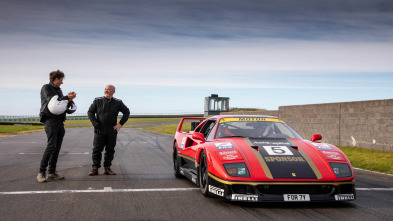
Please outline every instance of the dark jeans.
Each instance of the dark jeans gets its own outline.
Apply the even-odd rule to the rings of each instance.
[[[47,137],[47,146],[44,153],[41,161],[40,172],[41,173],[45,173],[49,163],[48,173],[51,174],[56,172],[56,166],[64,135],[65,135],[65,131],[63,122],[59,120],[53,119],[48,119],[44,122],[44,126]]]
[[[109,167],[112,165],[112,161],[114,157],[115,150],[114,149],[116,145],[117,133],[110,134],[94,133],[94,137],[93,146],[94,146],[92,155],[93,165],[91,166],[99,168],[101,167],[102,153],[105,147],[104,166],[105,167]]]

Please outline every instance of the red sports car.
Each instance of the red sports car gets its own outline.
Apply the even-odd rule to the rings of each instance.
[[[356,198],[354,174],[349,161],[342,151],[334,145],[319,142],[323,137],[318,134],[313,135],[311,141],[306,140],[284,122],[276,117],[268,116],[215,116],[208,118],[183,118],[180,122],[173,143],[173,153],[174,173],[176,177],[186,177],[199,186],[203,195],[219,197],[233,201],[249,201],[253,202],[276,201],[350,201]],[[192,131],[181,131],[185,121],[203,121]]]

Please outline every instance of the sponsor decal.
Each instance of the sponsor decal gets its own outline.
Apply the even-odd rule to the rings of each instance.
[[[323,143],[310,143],[313,145],[318,149],[323,150],[332,150],[334,149],[327,144]]]
[[[184,146],[187,139],[187,137],[183,137],[180,148],[182,150],[184,150]]]
[[[289,150],[287,146],[263,146],[263,147],[269,155],[293,155],[293,153]]]
[[[258,197],[257,195],[253,195],[237,194],[232,194],[231,196],[231,200],[236,201],[251,201],[255,202],[258,201]]]
[[[229,142],[225,142],[223,143],[215,143],[216,148],[219,150],[234,149],[234,146]]]
[[[273,118],[254,117],[240,117],[238,118],[222,118],[220,121],[220,123],[226,122],[241,121],[261,121],[276,122],[280,122],[284,123],[285,122],[279,119]]]
[[[335,195],[335,200],[338,201],[353,200],[355,199],[354,194],[337,194],[339,195]]]
[[[302,157],[264,157],[265,161],[268,162],[305,162],[305,159]]]
[[[216,152],[221,161],[235,160],[239,160],[243,159],[241,155],[240,154],[239,155],[237,150],[230,150],[226,151],[218,151]]]
[[[218,155],[223,156],[221,155],[226,155],[237,154],[238,153],[237,150],[231,150],[227,151],[220,151],[219,150]]]
[[[209,185],[209,192],[210,192],[216,195],[223,197],[224,195],[224,190],[213,186],[211,185]]]
[[[276,141],[278,142],[262,141],[254,141],[253,144],[256,145],[268,145],[283,146],[290,146],[290,143],[288,142],[284,142]]]
[[[224,160],[229,160],[240,159],[239,155],[235,154],[237,155],[226,155],[221,158]]]
[[[323,150],[321,151],[325,157],[330,159],[337,160],[342,160],[344,159],[340,153],[335,151],[327,151]]]

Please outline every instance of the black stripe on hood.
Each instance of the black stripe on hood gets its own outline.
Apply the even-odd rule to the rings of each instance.
[[[274,139],[276,138],[258,139],[250,138],[251,143],[255,146],[258,146],[259,152],[266,164],[272,174],[273,178],[278,179],[315,179],[318,178],[307,161],[303,156],[297,149],[296,145],[289,139]]]

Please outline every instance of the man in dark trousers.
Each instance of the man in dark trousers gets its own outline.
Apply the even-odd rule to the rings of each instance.
[[[49,75],[50,83],[42,86],[41,93],[40,92],[41,98],[40,121],[44,124],[45,131],[47,136],[47,146],[43,155],[41,162],[39,173],[37,176],[37,181],[41,183],[45,182],[48,180],[61,180],[66,177],[57,174],[56,170],[56,166],[63,139],[65,133],[64,124],[66,117],[66,113],[72,113],[76,111],[76,106],[72,101],[76,96],[76,92],[70,92],[64,97],[60,87],[65,76],[63,72],[59,70],[50,73]],[[49,164],[48,174],[46,177],[46,171]]]
[[[106,85],[104,92],[105,96],[96,98],[91,105],[88,111],[88,116],[94,127],[94,135],[92,161],[93,159],[93,170],[87,175],[93,176],[98,174],[98,169],[101,167],[102,153],[105,147],[104,168],[104,174],[109,175],[116,175],[116,173],[111,170],[112,161],[114,157],[117,134],[121,127],[125,124],[129,117],[130,112],[126,105],[119,99],[114,98],[115,88],[113,85]],[[120,111],[123,115],[119,123],[117,123],[117,118]]]

